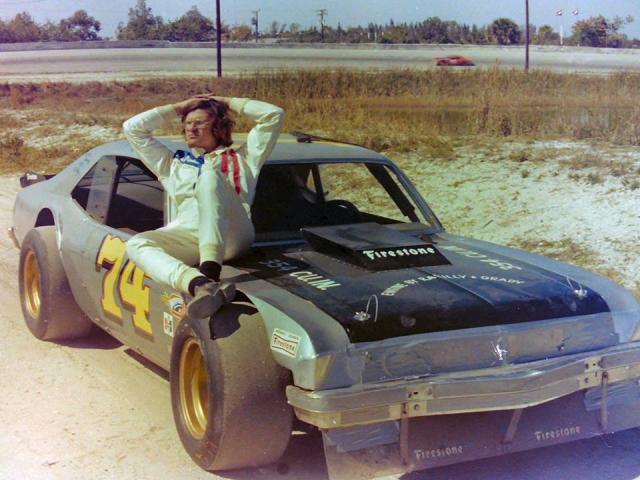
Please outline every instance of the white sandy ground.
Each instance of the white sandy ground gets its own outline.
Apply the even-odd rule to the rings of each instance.
[[[279,473],[275,466],[214,475],[198,470],[182,449],[173,425],[167,378],[146,365],[105,334],[97,334],[88,339],[68,345],[39,342],[29,335],[21,317],[17,289],[17,251],[5,236],[0,236],[0,417],[0,480],[39,479],[211,479],[215,478],[305,480],[327,479],[319,435],[297,432],[282,462],[287,473]],[[456,160],[433,162],[420,161],[418,155],[397,157],[444,223],[452,231],[502,243],[516,243],[522,237],[544,240],[571,239],[595,252],[598,264],[619,273],[624,283],[633,288],[639,283],[640,191],[624,187],[619,178],[604,175],[604,183],[595,185],[569,179],[569,170],[556,159],[543,164],[511,161],[489,161],[490,155],[503,155],[511,149],[547,150],[568,145],[535,143],[527,146],[507,144],[498,153],[459,148]],[[588,480],[640,478],[640,432],[632,429],[615,435],[417,473],[402,477],[410,480],[431,479],[505,480],[514,478],[537,480],[577,478]],[[0,229],[10,226],[13,201],[19,187],[15,175],[0,177]],[[639,156],[632,148],[620,148],[608,153],[638,166]],[[594,147],[585,143],[569,143],[569,148],[592,152]],[[522,170],[531,172],[524,178]]]
[[[640,181],[640,150],[635,147],[617,147],[613,149],[584,142],[537,142],[530,144],[506,144],[497,151],[485,152],[476,148],[457,148],[455,160],[432,162],[426,162],[417,155],[397,159],[449,231],[511,246],[518,246],[523,242],[556,243],[571,240],[589,252],[589,262],[579,265],[591,269],[610,269],[617,274],[615,279],[628,288],[640,290],[640,184],[634,189],[622,183],[632,177]],[[575,170],[562,163],[569,157],[581,156],[575,152],[600,155],[608,160],[626,163],[631,173],[627,176],[616,177],[599,168]],[[529,151],[534,158],[537,151],[551,152],[559,150],[559,156],[541,162],[508,160],[509,153],[515,151]],[[602,183],[592,184],[585,179],[589,173],[600,176]],[[556,257],[557,253],[551,244],[544,253]]]

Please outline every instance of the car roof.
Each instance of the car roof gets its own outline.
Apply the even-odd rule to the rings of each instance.
[[[299,141],[297,136],[289,134],[281,134],[273,151],[267,163],[287,163],[297,161],[327,160],[331,161],[348,160],[369,161],[393,164],[388,158],[381,154],[361,146],[325,140],[313,140],[309,143]],[[95,149],[93,153],[105,155],[120,155],[138,157],[133,150],[127,140],[117,140],[103,145]],[[180,149],[185,150],[189,149],[181,136],[164,136],[156,138],[173,151]],[[234,142],[232,147],[238,148],[246,142],[247,133],[238,133],[233,135]]]

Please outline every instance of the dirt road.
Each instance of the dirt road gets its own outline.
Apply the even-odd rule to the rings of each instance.
[[[0,239],[0,281],[2,286],[0,320],[0,467],[0,479],[155,479],[161,478],[202,479],[229,478],[239,480],[259,479],[306,480],[327,480],[320,436],[316,433],[295,432],[288,450],[279,465],[214,475],[199,470],[191,461],[181,446],[173,424],[166,373],[144,362],[106,334],[98,332],[88,339],[64,345],[36,341],[24,326],[20,310],[16,281],[18,252],[3,235]],[[535,480],[562,478],[630,480],[640,475],[640,432],[633,430],[605,437],[423,472],[417,472],[401,477],[408,480],[433,479],[505,480],[517,478]],[[11,209],[18,187],[16,178],[0,177],[0,227],[5,230],[11,223]]]

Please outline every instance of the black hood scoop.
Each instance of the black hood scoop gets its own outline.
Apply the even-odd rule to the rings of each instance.
[[[303,237],[315,251],[333,256],[371,271],[381,271],[395,269],[447,265],[451,264],[446,258],[433,244],[425,242],[407,234],[376,223],[362,223],[337,226],[306,228],[302,230]]]

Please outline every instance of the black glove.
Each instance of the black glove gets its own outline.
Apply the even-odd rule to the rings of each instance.
[[[221,266],[219,263],[212,261],[203,261],[199,267],[199,271],[208,278],[214,281],[219,282],[220,278]]]

